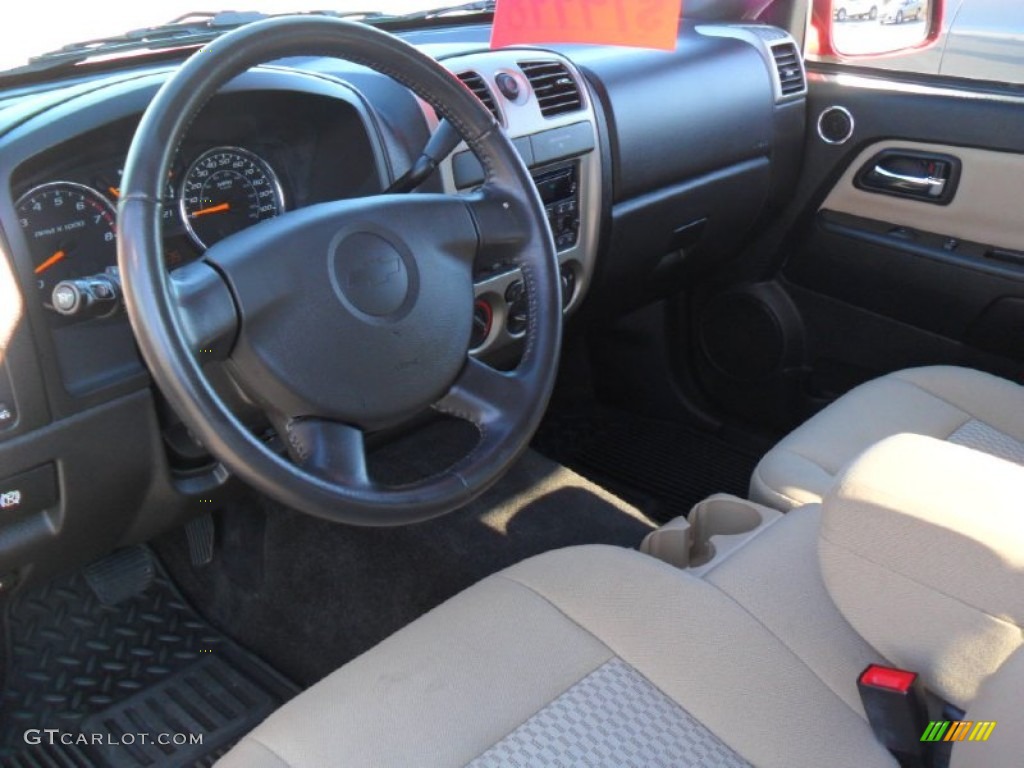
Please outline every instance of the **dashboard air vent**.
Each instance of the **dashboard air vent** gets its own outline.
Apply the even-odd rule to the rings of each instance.
[[[518,64],[529,81],[538,100],[541,112],[545,118],[580,110],[583,106],[582,98],[578,84],[563,63],[555,61],[531,61]]]
[[[483,104],[492,114],[499,123],[501,122],[501,115],[496,104],[491,92],[483,78],[476,72],[469,71],[458,74],[458,77],[478,98]]]
[[[793,43],[784,43],[784,44],[772,46],[772,52],[778,73],[781,95],[786,96],[794,95],[803,92],[806,87],[798,49]]]

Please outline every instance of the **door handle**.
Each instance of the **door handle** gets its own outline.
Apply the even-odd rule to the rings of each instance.
[[[925,194],[931,197],[941,197],[946,188],[947,179],[933,176],[913,176],[892,171],[879,164],[874,167],[873,173],[885,180],[884,184],[892,189],[903,190],[919,194]]]
[[[938,205],[948,205],[955,195],[961,173],[961,162],[956,156],[921,151],[909,148],[882,150],[861,167],[854,179],[855,186],[866,191],[907,198]]]

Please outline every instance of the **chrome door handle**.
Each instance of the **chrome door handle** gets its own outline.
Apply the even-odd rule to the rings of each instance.
[[[947,179],[930,176],[921,177],[902,174],[892,171],[879,164],[874,167],[873,173],[885,180],[888,188],[903,190],[920,194],[925,194],[931,197],[941,197],[945,190]]]

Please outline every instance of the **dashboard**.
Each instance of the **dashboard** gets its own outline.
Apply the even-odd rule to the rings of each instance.
[[[0,574],[22,581],[136,541],[188,519],[230,492],[232,480],[190,436],[150,383],[119,299],[116,247],[120,176],[136,124],[172,66],[138,66],[0,95],[0,363],[0,499]],[[465,25],[404,35],[438,60],[476,94],[506,132],[534,179],[558,254],[565,314],[593,323],[646,303],[734,252],[767,209],[785,199],[795,181],[803,137],[805,82],[797,48],[785,32],[768,26],[683,24],[675,53],[583,46],[487,50],[487,26]],[[176,151],[159,212],[166,267],[177,270],[234,233],[316,203],[381,194],[410,168],[438,123],[433,109],[387,77],[346,62],[308,57],[264,64],[234,79],[204,107]],[[513,263],[482,260],[475,265],[472,353],[498,366],[515,364],[528,319],[521,275]],[[478,187],[485,176],[474,155],[460,144],[421,189],[460,195]]]

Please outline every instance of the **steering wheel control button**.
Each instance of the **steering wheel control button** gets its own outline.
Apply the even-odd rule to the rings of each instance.
[[[375,319],[393,318],[402,313],[415,298],[414,272],[406,262],[410,261],[397,246],[375,233],[359,232],[346,236],[332,248],[330,275],[335,291],[344,304],[357,313]]]
[[[47,464],[0,481],[0,521],[11,515],[25,513],[38,512],[55,505],[59,500],[55,465]]]

